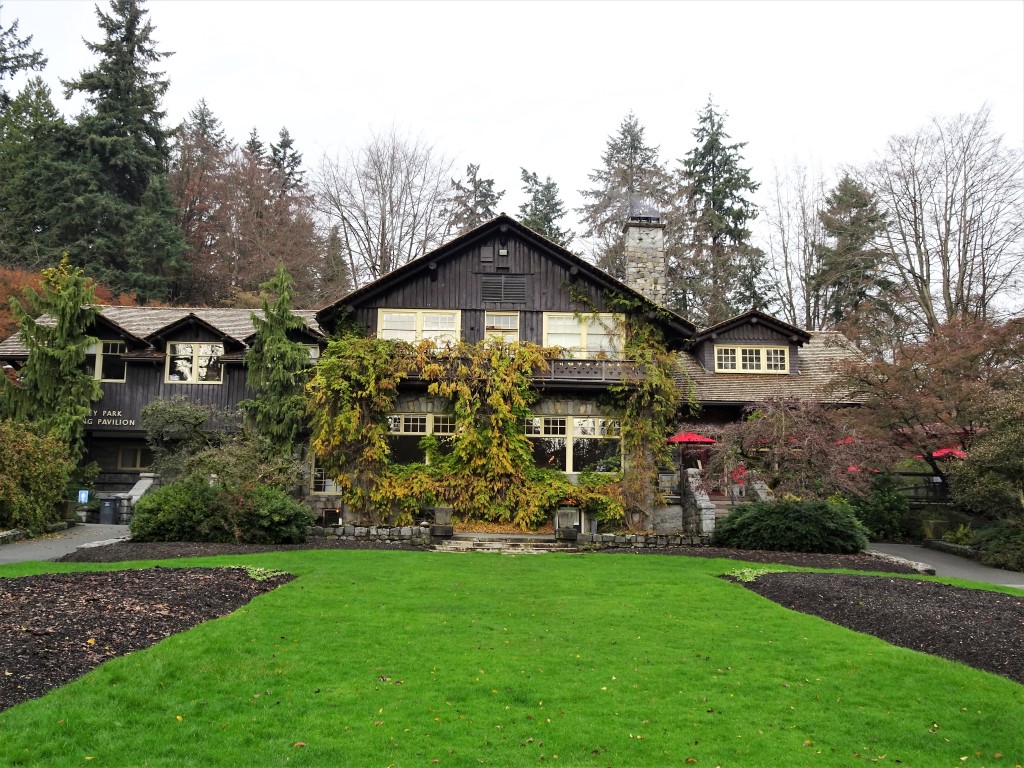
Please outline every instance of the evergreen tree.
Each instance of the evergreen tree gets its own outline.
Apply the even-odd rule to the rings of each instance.
[[[294,141],[286,127],[282,127],[279,133],[279,139],[277,144],[271,144],[270,166],[277,182],[277,190],[279,195],[284,195],[304,189],[304,172],[301,168],[302,160],[302,154],[297,152],[294,147]]]
[[[521,179],[523,183],[523,190],[528,196],[527,201],[521,205],[519,210],[521,223],[555,243],[567,248],[573,237],[571,231],[559,229],[558,223],[566,214],[566,210],[560,198],[557,185],[549,176],[541,183],[537,174],[521,168]]]
[[[97,340],[87,334],[96,316],[92,286],[79,268],[70,265],[66,256],[58,266],[43,270],[41,290],[26,289],[24,293],[25,304],[12,299],[12,309],[18,322],[21,338],[29,353],[17,383],[0,376],[0,409],[7,418],[34,423],[66,444],[73,460],[78,461],[84,456],[85,421],[93,403],[102,396],[99,383],[85,368],[87,352]],[[50,320],[36,319],[44,315]]]
[[[712,325],[752,307],[765,305],[759,284],[765,261],[764,253],[750,243],[751,233],[747,225],[757,214],[756,206],[746,197],[760,187],[751,179],[749,169],[743,168],[741,150],[747,143],[727,143],[729,136],[724,129],[725,114],[719,114],[710,98],[693,132],[698,145],[687,154],[677,174],[684,218],[679,222],[681,226],[665,233],[670,245],[670,302],[696,322]]]
[[[262,315],[252,314],[252,321],[256,331],[253,343],[246,356],[247,386],[255,397],[240,404],[256,433],[266,439],[269,452],[278,455],[290,455],[296,440],[305,425],[306,404],[305,386],[310,368],[310,353],[306,346],[288,336],[305,327],[305,322],[291,311],[295,284],[282,263],[272,278],[263,284]]]
[[[67,193],[69,181],[73,180],[77,167],[70,159],[69,128],[52,102],[50,90],[40,78],[33,77],[0,115],[0,252],[0,264],[36,270],[59,262],[61,254],[72,234],[68,218],[73,210],[73,198]]]
[[[658,159],[659,148],[648,146],[644,138],[644,128],[631,112],[622,121],[617,135],[609,136],[600,167],[587,176],[597,186],[579,192],[587,202],[576,211],[584,228],[584,237],[593,239],[591,256],[596,264],[620,279],[625,274],[623,261],[625,245],[623,228],[630,215],[631,202],[639,198],[651,203],[663,211],[668,207],[668,178]]]
[[[818,268],[812,279],[821,304],[820,317],[833,327],[847,325],[863,310],[871,308],[879,310],[885,302],[884,293],[892,287],[880,271],[884,253],[874,246],[885,225],[885,218],[870,190],[846,174],[825,199],[825,209],[818,214],[827,240],[819,249]]]
[[[450,204],[451,225],[456,236],[463,234],[498,216],[497,206],[504,195],[505,191],[495,192],[493,179],[483,179],[479,177],[480,166],[476,164],[467,164],[465,182],[452,179],[453,194]]]
[[[47,62],[41,51],[29,49],[32,39],[31,35],[25,38],[18,38],[18,21],[16,20],[6,30],[0,22],[0,115],[10,105],[11,99],[4,86],[3,81],[22,71],[41,71]],[[0,3],[0,12],[2,12],[2,3]]]
[[[90,170],[90,181],[78,191],[76,219],[79,223],[78,242],[74,250],[88,256],[90,269],[98,279],[119,291],[135,290],[142,299],[171,297],[185,269],[184,253],[186,245],[167,184],[170,131],[163,129],[160,102],[169,85],[160,72],[151,71],[152,66],[170,54],[158,52],[152,39],[153,29],[141,7],[143,0],[111,0],[111,15],[96,10],[104,41],[86,45],[100,59],[94,68],[81,72],[77,79],[63,82],[66,98],[77,92],[84,93],[89,108],[79,117],[77,129],[82,165]]]

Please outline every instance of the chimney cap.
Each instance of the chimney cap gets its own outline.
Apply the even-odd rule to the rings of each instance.
[[[660,214],[653,200],[639,195],[634,194],[629,196],[629,222],[660,223]]]

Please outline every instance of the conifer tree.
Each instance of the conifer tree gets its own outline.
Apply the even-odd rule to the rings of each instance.
[[[2,82],[22,71],[41,71],[48,61],[41,51],[29,49],[32,39],[32,35],[22,38],[18,36],[18,22],[16,19],[6,30],[0,22],[0,115],[9,106],[11,99]],[[2,17],[2,3],[0,3],[0,17]]]
[[[528,200],[519,207],[520,222],[534,231],[561,246],[567,248],[573,237],[571,231],[559,229],[558,223],[566,214],[566,210],[560,198],[557,185],[549,176],[542,183],[536,173],[521,168],[521,177],[523,184],[523,190],[528,196]]]
[[[601,167],[594,170],[588,177],[596,186],[579,192],[587,202],[575,212],[580,215],[585,238],[592,238],[591,256],[596,264],[617,277],[622,277],[624,273],[623,261],[625,245],[623,228],[630,215],[631,201],[639,199],[652,203],[662,211],[668,208],[668,178],[658,159],[659,148],[649,146],[644,137],[645,129],[630,112],[623,120],[616,135],[609,136]]]
[[[456,236],[463,234],[498,216],[497,207],[505,191],[496,192],[494,179],[482,179],[479,175],[480,166],[476,164],[467,164],[465,181],[452,180],[453,195],[450,204],[451,226]]]
[[[277,191],[280,196],[285,196],[293,192],[304,190],[304,177],[305,171],[301,169],[303,155],[295,150],[294,141],[286,127],[282,127],[279,133],[279,139],[277,144],[271,143],[270,165],[278,187]]]
[[[310,369],[310,353],[308,348],[293,338],[296,331],[305,328],[305,322],[291,311],[295,284],[282,263],[272,278],[262,285],[262,317],[254,312],[252,320],[256,333],[251,347],[246,355],[247,387],[255,396],[239,404],[256,433],[267,441],[269,450],[276,455],[289,455],[305,423],[306,406],[305,387]]]
[[[161,125],[165,115],[159,105],[170,83],[151,67],[170,54],[157,51],[141,0],[111,0],[111,14],[96,10],[104,41],[86,45],[100,59],[92,69],[81,72],[77,79],[63,82],[66,98],[77,92],[84,94],[89,108],[78,119],[77,132],[82,166],[90,171],[90,179],[77,192],[75,219],[79,222],[78,243],[73,252],[87,255],[91,274],[117,291],[136,291],[141,299],[170,298],[186,267],[184,256],[186,245],[167,183],[170,132]]]
[[[741,151],[746,143],[727,144],[729,137],[724,128],[725,113],[719,113],[710,98],[693,132],[698,145],[685,156],[677,173],[683,218],[665,235],[670,243],[670,303],[693,320],[711,325],[753,307],[765,305],[760,283],[765,261],[763,252],[751,244],[751,232],[747,224],[757,216],[756,205],[747,197],[760,187],[751,178],[749,169],[743,168]]]
[[[72,266],[65,256],[58,267],[43,269],[41,291],[25,288],[24,303],[12,299],[12,309],[18,322],[21,338],[29,353],[17,383],[0,376],[0,409],[7,418],[34,423],[66,444],[73,460],[78,461],[84,456],[85,421],[93,404],[102,396],[99,383],[85,368],[87,352],[97,340],[87,333],[96,316],[95,297],[91,284],[80,269]]]

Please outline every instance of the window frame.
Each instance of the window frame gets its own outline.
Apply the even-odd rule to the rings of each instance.
[[[117,470],[123,472],[144,472],[149,470],[152,466],[153,459],[152,452],[147,446],[133,446],[123,445],[118,447],[117,460]],[[133,463],[125,463],[124,458],[125,452],[132,452],[135,454]],[[143,464],[144,456],[144,452],[149,452],[149,463]]]
[[[589,313],[584,315],[570,312],[543,312],[543,343],[545,347],[561,346],[571,352],[571,356],[576,359],[605,359],[622,360],[626,346],[625,317],[622,313]],[[579,329],[580,346],[566,347],[550,343],[550,321],[557,319],[572,319]],[[596,319],[607,332],[602,335],[615,341],[610,351],[602,350],[595,352],[588,348],[589,323]]]
[[[376,337],[382,339],[395,338],[384,335],[384,319],[386,314],[399,315],[411,315],[415,317],[415,337],[412,341],[405,339],[394,339],[413,343],[417,343],[424,340],[424,319],[429,316],[447,315],[454,316],[455,324],[451,344],[457,344],[462,339],[461,316],[461,310],[415,309],[405,309],[382,307],[377,312]],[[435,339],[427,339],[438,343]]]
[[[790,373],[791,359],[791,351],[788,346],[780,345],[746,344],[716,344],[713,349],[714,371],[718,373],[741,374],[747,375],[754,374],[784,375]],[[768,362],[770,353],[782,353],[784,360],[781,368],[776,367],[770,369],[769,365],[778,365],[777,361]],[[722,358],[730,356],[729,362],[735,367],[729,367],[725,365]],[[750,363],[755,355],[751,353],[756,353],[756,367],[751,367]]]
[[[495,338],[507,343],[515,343],[521,341],[521,326],[520,313],[517,311],[509,311],[485,310],[484,315],[484,339]],[[509,317],[514,318],[515,322],[514,328],[491,328],[490,318]],[[516,338],[508,338],[513,331]]]
[[[608,417],[575,414],[560,416],[532,414],[524,419],[524,432],[528,439],[564,439],[565,461],[566,469],[561,471],[566,474],[579,474],[586,471],[590,471],[600,474],[610,474],[623,470],[624,460],[622,451],[621,428],[621,420]],[[618,446],[619,463],[615,469],[604,471],[581,469],[575,467],[575,440],[603,440],[616,442]],[[593,434],[588,434],[581,422],[594,422],[592,426]]]
[[[93,378],[101,382],[116,383],[122,383],[126,381],[126,375],[127,367],[123,360],[121,361],[124,368],[124,372],[121,378],[100,378],[103,370],[103,358],[109,356],[122,357],[127,351],[127,345],[125,341],[120,339],[101,339],[91,346],[87,354],[87,359],[92,358],[93,367],[92,374]],[[120,351],[107,351],[107,345],[115,346]]]
[[[217,362],[217,358],[222,357],[225,353],[223,342],[194,341],[168,341],[166,345],[165,360],[165,384],[221,385],[224,381],[224,366],[222,362]],[[174,347],[188,345],[193,346],[192,359],[192,365],[189,378],[185,380],[171,379],[171,359],[186,357],[182,354],[173,354]],[[217,380],[201,380],[197,379],[198,361],[199,357],[210,357],[212,362],[218,366],[219,376]],[[219,354],[209,355],[200,355],[199,350],[204,347],[215,347],[220,349]]]

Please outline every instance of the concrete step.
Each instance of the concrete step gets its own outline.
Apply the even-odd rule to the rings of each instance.
[[[440,542],[432,547],[433,551],[450,552],[490,552],[510,554],[536,554],[555,551],[568,552],[575,551],[574,543],[557,540],[551,536],[504,534],[491,534],[457,533],[450,539]]]

